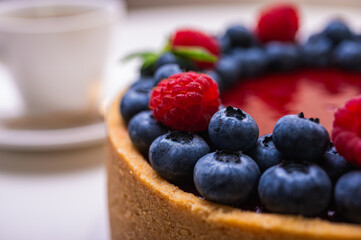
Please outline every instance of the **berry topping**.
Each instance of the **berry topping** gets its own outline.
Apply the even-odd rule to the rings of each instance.
[[[128,128],[129,135],[132,142],[141,153],[146,156],[148,155],[149,148],[152,142],[158,137],[163,134],[167,133],[167,130],[162,124],[155,120],[151,112],[152,111],[144,111],[137,114],[130,120]]]
[[[295,44],[276,42],[272,42],[268,44],[267,43],[265,53],[266,51],[266,56],[269,62],[269,68],[272,70],[288,71],[293,70],[299,65],[299,51],[298,46],[294,45]]]
[[[122,116],[126,123],[128,123],[133,116],[138,113],[142,111],[150,109],[149,108],[148,102],[149,103],[150,88],[151,89],[147,81],[147,84],[138,84],[129,89],[126,94],[125,93],[121,101],[120,107],[120,111]]]
[[[155,139],[150,147],[149,154],[149,161],[154,170],[161,176],[168,180],[175,182],[186,182],[192,179],[192,175],[194,166],[198,160],[200,158],[208,153],[210,149],[206,142],[201,137],[185,132],[170,132]]]
[[[238,65],[233,57],[229,56],[225,56],[218,61],[215,67],[215,70],[219,75],[222,80],[224,87],[227,88],[233,86],[237,81],[240,77],[241,73],[241,69]]]
[[[332,184],[326,172],[316,165],[308,162],[301,162],[285,161],[280,164],[270,168],[261,176],[258,188],[259,196],[265,207],[273,212],[298,214],[309,215],[315,215],[326,209],[331,198]]]
[[[273,140],[276,147],[282,154],[286,158],[308,161],[315,161],[320,160],[327,149],[329,145],[330,139],[329,135],[326,129],[320,124],[318,119],[309,118],[309,119],[305,118],[303,113],[296,115],[287,115],[278,120],[273,130]]]
[[[216,57],[220,55],[221,51],[219,43],[216,38],[199,31],[191,29],[180,29],[171,36],[170,43],[171,50],[177,54],[181,54],[180,49],[189,48],[200,48],[210,54]],[[196,62],[199,67],[204,68],[211,68],[215,65],[210,62],[205,62],[200,59],[196,61]]]
[[[231,42],[232,46],[235,47],[244,47],[246,48],[251,46],[255,44],[255,40],[253,34],[245,27],[241,25],[232,25],[234,26],[230,26],[226,31],[225,35],[230,37]]]
[[[268,58],[263,48],[256,47],[252,47],[252,48],[245,49],[239,48],[235,48],[231,53],[238,65],[238,66],[242,71],[242,77],[253,77],[258,76],[265,72],[266,69],[268,65]]]
[[[155,73],[154,76],[155,85],[157,85],[161,80],[169,78],[170,76],[175,74],[177,73],[181,73],[182,71],[179,66],[180,65],[176,64],[172,63],[174,64],[166,64],[158,68]]]
[[[343,156],[339,155],[336,149],[333,145],[334,144],[330,143],[329,149],[326,151],[321,162],[319,164],[326,172],[329,175],[330,179],[334,182],[341,176],[354,168],[352,166]]]
[[[361,186],[361,171],[353,171],[342,176],[336,184],[335,189],[334,195],[337,208],[343,216],[349,220],[357,223],[361,223],[361,190],[360,192]]]
[[[195,185],[200,194],[208,200],[216,202],[230,204],[243,202],[249,198],[256,188],[260,173],[258,166],[251,158],[239,152],[216,151],[208,154],[199,159],[195,166],[193,176]]]
[[[348,70],[357,71],[361,71],[361,42],[357,42],[351,41],[347,40],[349,41],[344,41],[340,43],[337,47],[334,52],[334,60],[337,65],[344,69]]]
[[[325,36],[321,34],[310,36],[306,43],[301,46],[301,60],[305,65],[313,67],[324,67],[328,66],[330,57],[330,55],[333,45],[332,41]]]
[[[208,129],[209,136],[211,140],[218,148],[235,151],[248,151],[253,148],[256,144],[259,134],[259,130],[257,124],[253,118],[248,114],[240,109],[229,106],[228,107],[220,110],[214,114],[209,124]]]
[[[258,140],[256,145],[252,150],[247,153],[250,157],[256,161],[259,167],[262,172],[266,170],[270,167],[279,164],[281,161],[281,154],[275,147],[272,138],[272,134],[266,134],[268,135],[261,136]]]
[[[337,150],[339,154],[346,158],[347,161],[356,166],[361,167],[361,95],[348,101],[345,106],[337,110],[335,114],[335,119],[333,124],[332,139]]]
[[[332,40],[334,44],[337,44],[344,40],[350,40],[354,39],[354,35],[345,22],[341,21],[343,20],[336,19],[336,20],[331,21],[326,27],[323,33],[331,40]]]
[[[259,18],[257,27],[256,31],[259,38],[262,42],[278,41],[287,42],[293,42],[299,27],[298,14],[296,7],[288,4],[279,5],[273,6],[264,10],[261,14]]]
[[[220,103],[218,87],[216,82],[209,76],[205,74],[198,74],[194,72],[187,72],[173,75],[167,79],[163,80],[153,89],[149,103],[151,109],[155,118],[167,126],[175,130],[181,130],[193,132],[206,130],[209,122],[214,113],[218,110]]]

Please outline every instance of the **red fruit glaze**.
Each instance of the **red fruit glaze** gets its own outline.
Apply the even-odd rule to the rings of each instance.
[[[356,166],[361,167],[361,94],[360,96],[353,98],[346,103],[344,107],[338,109],[335,114],[335,118],[333,126],[332,139],[336,148],[339,153],[343,156],[352,164]]]
[[[177,31],[172,35],[170,44],[171,48],[183,46],[186,47],[199,47],[203,48],[208,51],[212,54],[218,57],[221,53],[219,44],[217,39],[211,36],[199,31],[190,29],[181,29]],[[214,63],[196,62],[199,67],[204,68],[212,68],[214,65]]]
[[[335,69],[301,69],[296,71],[288,73],[268,73],[256,78],[245,80],[232,87],[221,95],[222,102],[224,106],[230,105],[240,108],[252,116],[256,121],[259,127],[260,132],[260,136],[271,133],[277,120],[287,114],[297,114],[301,112],[310,117],[319,118],[322,125],[331,133],[334,118],[334,114],[337,109],[344,106],[345,102],[354,97],[361,94],[361,73],[353,73]]]
[[[217,83],[209,76],[205,74],[200,74],[193,72],[175,74],[168,78],[161,81],[152,91],[149,104],[154,116],[156,119],[172,129],[194,132],[202,131],[207,129],[210,120],[213,115],[218,109],[220,105],[219,93]]]
[[[299,27],[299,19],[297,9],[294,5],[287,4],[273,6],[262,11],[259,18],[257,26],[256,33],[259,39],[263,42],[278,41],[287,42],[291,42],[295,41],[295,37]]]

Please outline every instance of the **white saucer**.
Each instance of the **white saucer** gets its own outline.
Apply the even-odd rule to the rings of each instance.
[[[100,144],[105,141],[106,133],[104,122],[99,122],[97,123],[79,127],[51,130],[16,130],[0,127],[0,150],[35,151],[46,151],[72,149]]]

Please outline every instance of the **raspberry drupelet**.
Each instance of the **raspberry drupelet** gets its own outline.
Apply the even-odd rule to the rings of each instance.
[[[179,130],[183,131],[196,132],[206,130],[210,120],[213,115],[218,109],[220,105],[219,93],[217,83],[209,76],[207,74],[191,72],[185,72],[172,75],[167,79],[162,80],[152,91],[149,104],[155,118],[167,126],[174,130]]]
[[[258,21],[256,32],[259,39],[263,42],[279,41],[284,42],[295,42],[295,37],[299,27],[299,18],[297,8],[292,5],[288,4],[279,4],[264,10],[261,14]]]
[[[348,101],[345,106],[337,110],[335,114],[335,119],[333,124],[332,139],[337,150],[343,157],[352,164],[356,166],[361,167],[361,95]]]

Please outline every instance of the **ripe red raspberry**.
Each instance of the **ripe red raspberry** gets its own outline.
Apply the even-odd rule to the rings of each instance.
[[[277,5],[264,10],[261,14],[259,18],[257,27],[256,32],[259,39],[263,42],[277,41],[288,42],[293,42],[299,27],[298,14],[296,7],[289,4],[283,4]]]
[[[218,87],[216,82],[209,76],[205,74],[192,72],[174,74],[167,79],[162,80],[152,91],[149,104],[155,118],[167,126],[175,130],[181,130],[193,132],[202,131],[207,129],[210,120],[214,113],[218,110],[220,103]]]
[[[338,109],[335,115],[335,119],[333,124],[332,139],[336,148],[340,155],[341,155],[352,164],[356,166],[361,167],[361,95],[350,100],[346,103],[345,107]]]
[[[176,47],[198,47],[202,48],[217,57],[221,54],[219,42],[216,38],[199,31],[191,29],[180,29],[174,33],[171,37],[170,42],[170,46],[173,50]],[[203,62],[201,61],[196,61],[197,66],[201,68],[214,68],[214,63]]]

